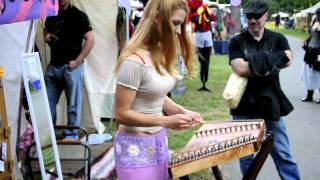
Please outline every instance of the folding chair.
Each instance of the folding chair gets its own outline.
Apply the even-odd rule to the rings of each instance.
[[[88,140],[88,134],[85,128],[77,126],[61,125],[57,125],[59,126],[55,126],[55,130],[72,129],[76,129],[80,135],[84,135],[85,141],[77,140],[57,140],[59,154],[61,165],[63,176],[67,176],[75,178],[81,178],[90,179],[90,169],[91,155],[91,151],[89,147],[86,143]],[[40,175],[40,167],[38,161],[38,157],[36,152],[35,143],[27,149],[26,164],[30,175],[30,179],[36,179],[35,177],[36,173]],[[46,169],[46,172],[54,177],[58,177],[54,169]],[[42,148],[43,150],[51,147],[51,145]],[[48,166],[54,164],[54,162],[51,164],[47,164]],[[82,161],[84,163],[78,163]]]

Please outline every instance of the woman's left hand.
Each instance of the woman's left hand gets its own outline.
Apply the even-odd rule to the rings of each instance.
[[[183,112],[183,114],[191,116],[192,120],[191,125],[191,127],[194,127],[204,123],[204,122],[200,114],[197,112],[186,109],[184,109]]]

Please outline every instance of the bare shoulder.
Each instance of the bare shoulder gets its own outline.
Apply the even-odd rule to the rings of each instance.
[[[132,54],[125,58],[132,61],[134,61],[140,64],[144,64],[143,60],[140,58],[144,58],[143,57],[139,57],[138,55],[134,53],[135,54]]]
[[[151,65],[153,64],[150,57],[150,52],[145,50],[140,49],[138,50],[127,57],[126,59],[131,59],[129,60],[135,61],[141,64],[147,65]]]

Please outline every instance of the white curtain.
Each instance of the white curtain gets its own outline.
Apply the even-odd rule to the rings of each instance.
[[[25,48],[26,44],[29,26],[30,22],[21,22],[4,25],[0,25],[0,65],[4,67],[5,72],[3,81],[6,109],[8,122],[11,129],[11,144],[12,158],[14,161],[14,174],[16,179],[22,179],[21,173],[19,169],[17,160],[16,155],[17,127],[18,122],[17,120],[19,112],[18,106],[19,106],[20,91],[21,83],[22,83],[21,66],[20,60],[21,54],[25,52]],[[23,119],[21,124],[25,125],[25,121]],[[24,131],[22,128],[21,135]]]

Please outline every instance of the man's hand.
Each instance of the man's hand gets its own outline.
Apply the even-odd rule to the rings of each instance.
[[[288,58],[289,59],[288,63],[283,67],[287,67],[291,65],[293,58],[293,54],[291,50],[285,50],[284,52]]]
[[[77,60],[73,60],[69,62],[68,66],[70,69],[74,69],[78,67],[81,63],[81,61]]]
[[[56,36],[50,33],[47,33],[44,38],[45,42],[49,43],[54,41],[58,39]]]
[[[285,50],[284,52],[287,56],[289,59],[290,60],[292,60],[293,56],[292,52],[289,50]]]

